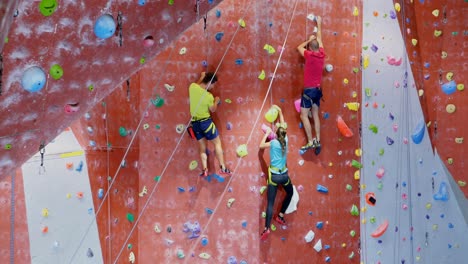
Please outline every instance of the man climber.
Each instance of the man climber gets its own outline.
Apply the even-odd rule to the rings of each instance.
[[[326,55],[323,46],[321,34],[321,17],[317,16],[316,18],[317,26],[317,31],[316,35],[311,35],[308,40],[300,44],[297,48],[298,52],[305,58],[304,75],[304,89],[301,98],[301,102],[300,117],[305,130],[308,142],[300,150],[305,151],[311,148],[315,148],[315,154],[317,155],[321,152],[320,135],[320,125],[319,112],[320,100],[323,96],[321,86],[322,73],[323,71],[325,57]],[[312,138],[312,133],[311,124],[309,118],[309,111],[311,111],[314,123],[316,138]]]

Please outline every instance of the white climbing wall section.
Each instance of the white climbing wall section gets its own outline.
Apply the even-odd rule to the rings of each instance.
[[[465,263],[468,249],[468,231],[466,215],[467,201],[460,191],[438,156],[432,149],[418,96],[417,87],[411,71],[411,62],[407,56],[397,14],[405,11],[391,1],[377,1],[365,0],[363,11],[363,42],[362,131],[363,165],[361,172],[361,263]],[[404,13],[400,17],[405,20]]]

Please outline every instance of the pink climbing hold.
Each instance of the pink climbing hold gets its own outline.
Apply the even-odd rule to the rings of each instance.
[[[382,179],[383,175],[384,177],[385,171],[383,167],[380,167],[377,172],[376,175],[379,179]]]
[[[295,100],[294,104],[295,108],[298,113],[300,112],[300,106],[301,100],[300,98],[296,100]]]

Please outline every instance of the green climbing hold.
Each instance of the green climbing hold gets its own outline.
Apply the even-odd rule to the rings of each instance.
[[[174,0],[168,0],[168,4],[171,5],[175,4],[174,3]]]
[[[361,163],[353,159],[351,163],[351,164],[354,168],[361,169],[363,167]]]
[[[379,182],[377,186],[378,190],[382,190],[383,186],[383,183],[381,182]]]
[[[132,247],[132,244],[128,244],[127,247],[128,249],[132,249],[133,245]]]
[[[91,93],[94,89],[94,86],[93,85],[89,85],[88,88],[88,89]]]
[[[146,60],[145,57],[141,57],[139,61],[141,63],[139,64],[144,64]]]
[[[55,64],[51,66],[50,71],[50,75],[51,75],[53,79],[57,80],[60,79],[63,75],[63,70],[61,66],[57,64]]]
[[[128,135],[128,132],[126,128],[122,127],[121,128],[120,126],[119,131],[120,136],[124,137]]]
[[[4,149],[9,150],[13,147],[12,146],[10,143],[6,143],[8,144],[5,144]]]
[[[382,156],[383,156],[385,151],[384,150],[382,147],[379,151],[379,155]]]
[[[351,191],[352,190],[352,186],[349,184],[346,185],[346,190]]]
[[[371,217],[369,221],[371,222],[369,223],[375,223],[376,222],[376,218],[375,217]]]
[[[158,124],[156,125],[155,126],[156,129],[160,129],[162,127]]]
[[[158,108],[163,106],[164,104],[164,99],[159,96],[157,96],[154,100],[152,99],[151,101],[154,106]]]
[[[351,230],[350,233],[351,237],[355,237],[356,233],[355,230]]]
[[[49,16],[53,14],[56,10],[58,6],[58,4],[57,0],[42,0],[39,4],[39,9],[42,15],[47,16]]]
[[[351,209],[350,212],[352,216],[359,216],[359,210],[357,206],[353,204]]]
[[[271,224],[271,227],[270,227],[272,231],[276,231],[277,228],[276,227],[274,224]]]
[[[157,182],[159,182],[161,177],[162,176],[157,176],[153,179]]]
[[[359,72],[359,68],[355,67],[354,66],[353,71],[354,73],[358,73]]]
[[[130,213],[127,213],[127,220],[131,222],[132,224],[134,221],[134,215]]]
[[[372,124],[369,126],[369,130],[370,130],[375,134],[379,133],[378,132],[378,127],[376,125]]]
[[[9,39],[8,37],[5,37],[4,42],[5,44],[8,43]]]

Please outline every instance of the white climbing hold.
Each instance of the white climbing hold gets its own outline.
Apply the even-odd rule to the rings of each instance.
[[[168,84],[164,84],[164,85],[167,90],[167,91],[172,92],[175,90],[175,86],[173,84],[172,86]]]
[[[131,263],[135,263],[135,256],[133,252],[130,252],[129,257],[129,262]]]
[[[306,243],[310,243],[314,238],[315,234],[311,229],[306,235],[304,238],[306,242]]]
[[[320,238],[316,243],[313,248],[318,252],[320,252],[322,249],[322,243]]]
[[[199,256],[200,258],[204,259],[208,259],[212,256],[210,254],[203,252],[204,253],[200,253]]]
[[[142,197],[146,194],[147,194],[147,187],[145,186],[143,186],[143,190],[139,193],[139,196]]]
[[[180,55],[184,55],[187,51],[188,50],[184,47],[180,49],[179,53]]]
[[[233,204],[235,200],[235,198],[230,198],[227,203],[227,207],[230,208],[231,208],[231,207]]]

